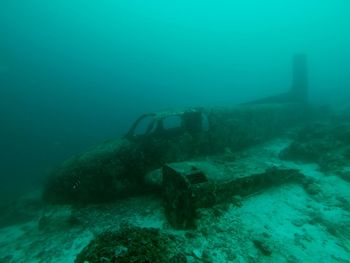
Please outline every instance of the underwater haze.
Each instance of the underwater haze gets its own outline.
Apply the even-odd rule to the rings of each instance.
[[[345,0],[264,0],[231,1],[227,0],[209,1],[189,0],[167,1],[155,0],[103,1],[81,0],[72,1],[64,0],[0,0],[0,133],[1,153],[0,182],[1,202],[39,186],[48,173],[68,157],[104,140],[123,135],[135,119],[142,113],[187,106],[209,106],[232,105],[284,92],[291,87],[292,58],[295,53],[304,53],[308,55],[310,98],[314,103],[326,103],[342,107],[347,105],[350,95],[350,2]]]

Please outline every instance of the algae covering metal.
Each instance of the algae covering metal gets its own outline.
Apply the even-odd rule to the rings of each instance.
[[[230,108],[193,108],[170,112],[144,115],[135,123],[124,138],[108,141],[68,160],[52,174],[45,187],[43,195],[45,201],[56,203],[92,203],[110,201],[123,197],[142,193],[154,189],[145,183],[145,174],[155,169],[161,168],[165,163],[185,161],[200,157],[219,154],[228,150],[235,152],[268,140],[282,134],[285,130],[305,120],[307,107],[304,103],[275,103],[273,104],[262,104],[242,105]],[[141,134],[135,133],[145,115],[150,118],[147,129]],[[173,124],[169,125],[174,118],[178,118]]]
[[[286,129],[298,124],[307,118],[309,110],[307,102],[307,62],[305,54],[294,55],[293,66],[293,79],[291,89],[286,93],[230,108],[192,108],[156,113],[144,114],[137,119],[124,138],[109,141],[99,145],[87,152],[76,156],[67,161],[55,171],[48,181],[44,190],[43,196],[46,201],[57,203],[88,203],[110,201],[125,196],[141,193],[155,189],[146,183],[145,175],[153,170],[161,168],[165,163],[186,161],[201,157],[216,155],[226,151],[235,152],[266,141],[283,133]]]
[[[240,197],[255,194],[270,187],[277,186],[281,184],[294,182],[297,183],[306,183],[305,176],[295,169],[290,169],[271,167],[264,165],[253,166],[247,162],[253,161],[249,158],[245,161],[239,161],[239,167],[234,163],[229,164],[223,163],[220,164],[206,161],[196,162],[186,162],[169,164],[163,167],[163,201],[165,209],[165,213],[169,222],[173,227],[183,229],[195,228],[195,222],[197,218],[197,209],[202,208],[207,208],[222,203],[228,203],[232,200],[234,196]]]

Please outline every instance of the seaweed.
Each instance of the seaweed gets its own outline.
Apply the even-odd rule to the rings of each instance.
[[[186,256],[180,251],[180,243],[176,236],[163,233],[158,229],[152,228],[145,228],[126,226],[115,232],[107,231],[99,235],[93,240],[80,252],[76,258],[75,263],[94,262],[110,262],[131,263],[142,262],[163,263],[167,262],[174,263],[187,262]]]

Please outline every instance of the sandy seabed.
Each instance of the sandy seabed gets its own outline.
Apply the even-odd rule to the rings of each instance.
[[[157,228],[166,233],[174,234],[182,240],[185,249],[181,251],[186,255],[187,262],[315,262],[338,262],[342,263],[350,262],[350,183],[331,173],[321,173],[318,164],[305,164],[279,159],[279,153],[291,142],[287,139],[280,138],[248,150],[246,154],[255,160],[251,165],[263,162],[274,166],[299,169],[305,176],[313,178],[316,183],[311,191],[307,191],[300,185],[291,183],[271,188],[254,195],[237,200],[237,198],[225,205],[219,205],[206,209],[200,209],[196,229],[186,231],[173,229],[168,223],[164,214],[161,198],[153,195],[135,197],[108,204],[77,207],[53,205],[47,206],[27,206],[31,211],[30,219],[21,221],[16,224],[9,224],[0,228],[0,262],[65,262],[74,262],[77,255],[97,235],[107,230],[118,230],[121,225],[126,223],[133,226]],[[39,198],[40,194],[35,193],[17,200],[24,207]]]

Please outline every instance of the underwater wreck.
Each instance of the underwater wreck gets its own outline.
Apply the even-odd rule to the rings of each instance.
[[[231,107],[192,108],[163,112],[145,114],[138,118],[124,137],[104,142],[86,152],[73,157],[62,164],[49,178],[44,188],[43,199],[50,203],[73,204],[85,204],[107,202],[121,198],[153,191],[157,191],[163,195],[165,211],[170,222],[174,227],[187,228],[194,226],[192,220],[197,207],[209,207],[231,195],[248,195],[274,185],[293,180],[300,181],[301,176],[298,172],[268,167],[264,167],[258,171],[234,172],[225,173],[224,179],[218,176],[220,167],[208,163],[208,157],[234,153],[281,135],[287,129],[303,122],[310,117],[310,107],[307,100],[307,64],[305,55],[295,55],[293,62],[293,80],[291,89],[287,93]],[[197,196],[207,197],[205,201]]]
[[[348,262],[350,247],[350,164],[350,111],[332,111],[328,108],[308,104],[306,59],[305,55],[296,55],[293,64],[293,81],[291,90],[283,94],[230,107],[190,108],[141,115],[122,138],[107,141],[67,160],[53,172],[44,186],[43,193],[32,193],[5,207],[0,218],[1,241],[0,252],[0,262],[160,262],[199,262]]]

